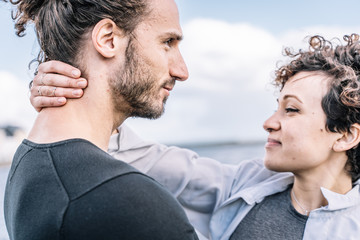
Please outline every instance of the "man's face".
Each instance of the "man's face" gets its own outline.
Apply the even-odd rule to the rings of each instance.
[[[160,117],[164,110],[164,105],[174,85],[176,80],[185,81],[188,77],[187,68],[178,47],[182,34],[176,5],[173,0],[155,0],[148,4],[152,12],[137,27],[130,38],[129,44],[126,53],[126,59],[125,64],[113,73],[110,80],[114,104],[116,110],[125,111],[130,116],[149,118],[154,119]],[[129,105],[124,108],[122,98]]]

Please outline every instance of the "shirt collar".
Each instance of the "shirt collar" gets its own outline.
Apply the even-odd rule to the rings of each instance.
[[[118,133],[114,134],[113,134],[110,139],[108,147],[108,151],[109,153],[118,151],[120,147],[119,146],[119,140],[120,134]]]
[[[350,207],[355,205],[360,204],[360,198],[359,185],[357,185],[351,190],[345,194],[341,194],[334,192],[331,191],[325,188],[321,187],[321,189],[323,196],[327,199],[328,203],[328,206],[324,208],[327,210],[336,210]]]
[[[294,180],[293,174],[287,172],[285,173],[280,173],[276,174],[261,182],[253,186],[243,189],[232,196],[227,202],[231,202],[235,201],[241,197],[246,203],[250,205],[261,202],[265,197],[272,195],[279,192],[285,191]]]

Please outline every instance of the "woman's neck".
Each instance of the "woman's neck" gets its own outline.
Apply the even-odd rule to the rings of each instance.
[[[345,194],[352,189],[352,184],[351,177],[344,171],[342,171],[337,174],[326,174],[312,175],[298,174],[294,173],[295,178],[293,187],[291,191],[291,195],[292,203],[295,209],[300,213],[306,215],[311,211],[320,207],[328,205],[328,201],[327,200],[322,193],[321,188],[322,187],[334,192],[341,194]]]

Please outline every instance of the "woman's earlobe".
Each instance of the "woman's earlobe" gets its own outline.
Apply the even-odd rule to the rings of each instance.
[[[342,136],[341,138],[340,138],[334,143],[333,150],[337,152],[346,151],[355,147],[359,144],[360,140],[360,126],[357,122],[350,127],[350,128],[349,132],[345,132]]]

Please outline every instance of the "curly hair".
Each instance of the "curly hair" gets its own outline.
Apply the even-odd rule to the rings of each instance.
[[[131,33],[137,25],[149,11],[148,1],[144,0],[62,0],[9,0],[12,4],[17,6],[17,10],[13,12],[13,19],[16,20],[15,25],[16,32],[18,36],[23,36],[28,23],[34,23],[39,44],[41,49],[36,60],[39,63],[51,60],[57,60],[77,66],[76,59],[81,49],[83,35],[86,33],[101,20],[107,18],[112,20],[127,34]]]
[[[355,123],[360,123],[360,46],[358,34],[344,35],[345,45],[337,44],[337,45],[321,36],[312,36],[309,40],[309,49],[306,51],[301,50],[295,52],[286,47],[284,51],[284,55],[293,59],[289,64],[282,66],[276,70],[274,84],[279,87],[281,91],[288,80],[298,72],[307,71],[320,71],[330,78],[329,88],[322,100],[322,107],[326,115],[326,127],[328,131],[335,132],[350,132],[351,126]],[[359,145],[354,148],[346,152],[348,158],[346,169],[351,176],[353,183],[360,178],[360,148]]]

